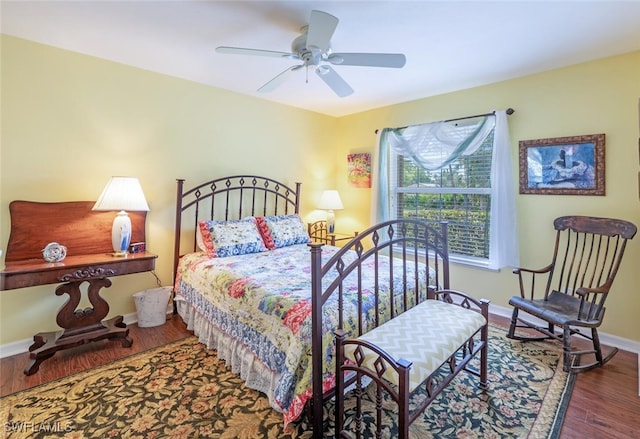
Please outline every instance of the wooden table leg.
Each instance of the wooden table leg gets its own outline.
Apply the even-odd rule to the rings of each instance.
[[[67,349],[87,343],[104,339],[115,340],[121,340],[123,348],[132,346],[132,339],[128,336],[129,330],[120,315],[103,321],[109,311],[109,305],[99,294],[99,289],[111,286],[111,282],[108,278],[86,279],[89,284],[88,291],[88,297],[92,307],[81,310],[77,310],[82,294],[80,287],[85,280],[69,282],[56,287],[56,295],[69,294],[69,299],[59,311],[56,320],[62,330],[58,331],[37,333],[34,337],[34,343],[29,347],[30,355],[30,362],[24,370],[25,375],[30,375],[38,371],[40,364],[45,360],[51,357],[58,351]]]

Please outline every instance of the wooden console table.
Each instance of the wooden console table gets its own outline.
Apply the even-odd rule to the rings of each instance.
[[[120,340],[123,347],[130,347],[133,342],[121,315],[104,321],[109,311],[109,303],[100,296],[99,291],[111,285],[110,277],[154,270],[157,256],[146,252],[117,257],[111,254],[111,226],[115,212],[91,212],[94,202],[42,203],[23,201],[15,201],[10,204],[11,222],[11,231],[5,259],[6,267],[0,274],[0,291],[50,284],[61,284],[55,290],[55,295],[69,294],[69,299],[59,310],[56,320],[62,330],[37,333],[30,348],[30,361],[23,372],[28,375],[37,372],[41,363],[59,351],[102,339]],[[50,242],[57,242],[67,247],[67,257],[59,262],[45,262],[40,251]],[[146,212],[130,212],[133,242],[144,241]],[[82,296],[81,284],[88,282],[87,295],[92,307],[77,310]]]

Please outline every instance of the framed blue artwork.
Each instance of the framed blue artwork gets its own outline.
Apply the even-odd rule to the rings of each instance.
[[[520,194],[567,195],[590,195],[605,196],[605,134],[595,134],[577,136],[519,141],[519,150]]]

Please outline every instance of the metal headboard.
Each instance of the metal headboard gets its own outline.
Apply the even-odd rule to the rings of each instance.
[[[204,220],[220,220],[225,221],[244,218],[250,216],[258,216],[279,215],[299,213],[299,200],[301,183],[295,182],[295,189],[271,178],[249,175],[237,175],[215,179],[201,184],[188,190],[184,190],[184,179],[177,179],[176,213],[173,270],[174,282],[179,258],[182,254],[182,246],[188,235],[192,242],[188,251],[196,251],[197,247],[195,230],[198,226],[198,222]]]

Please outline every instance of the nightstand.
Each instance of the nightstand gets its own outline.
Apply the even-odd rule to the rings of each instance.
[[[333,246],[342,241],[347,241],[352,239],[359,234],[355,231],[353,234],[331,233],[328,232],[327,223],[324,219],[313,223],[308,223],[308,234],[314,243],[324,243]]]
[[[26,376],[37,372],[41,363],[59,351],[102,339],[119,340],[123,347],[131,347],[132,341],[122,315],[104,321],[109,312],[109,303],[100,296],[100,290],[111,286],[110,277],[151,271],[155,269],[156,255],[145,252],[116,257],[111,252],[110,230],[112,219],[112,212],[91,212],[93,202],[39,203],[24,201],[17,201],[10,204],[12,227],[5,260],[6,266],[0,274],[0,291],[50,284],[60,284],[55,289],[55,294],[59,296],[66,294],[70,297],[57,314],[56,321],[62,330],[36,333],[33,343],[29,348],[31,360],[24,370]],[[45,262],[40,254],[46,243],[56,241],[67,246],[67,257],[58,262]],[[147,212],[134,212],[132,216],[133,230],[132,235],[139,241],[144,241],[144,223]],[[82,299],[81,285],[88,282],[87,293],[88,299],[92,306],[84,309],[77,309]]]

